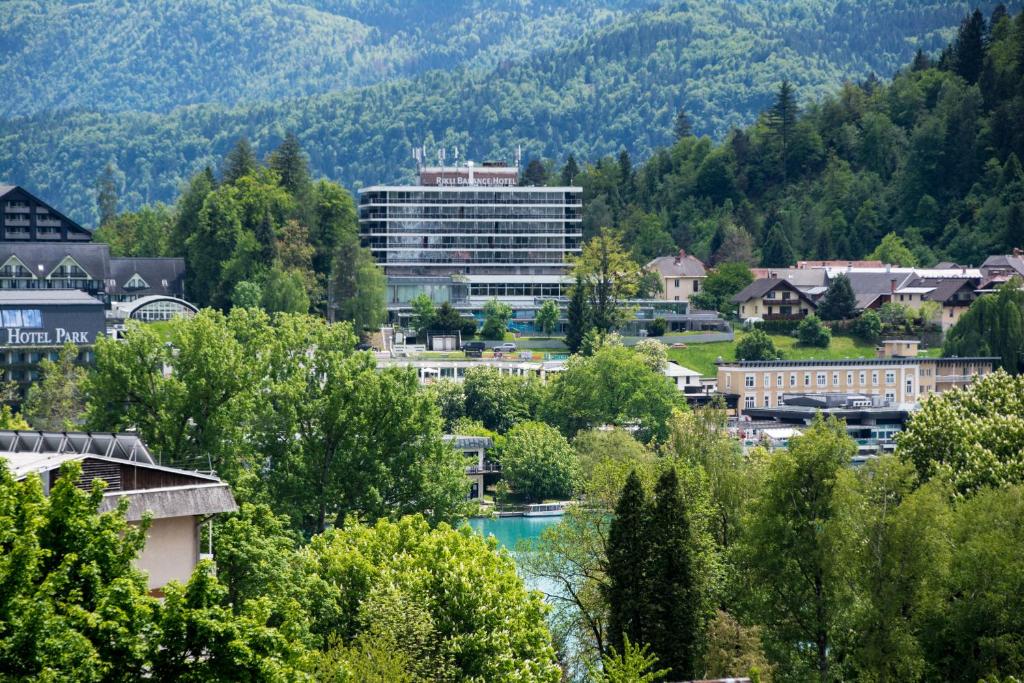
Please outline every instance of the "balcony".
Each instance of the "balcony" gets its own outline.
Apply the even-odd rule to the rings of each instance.
[[[30,221],[26,218],[16,218],[8,217],[5,221],[6,227],[23,227],[28,228],[30,225]]]
[[[760,316],[766,321],[798,321],[804,319],[807,315],[800,313],[791,314],[773,313],[767,313]]]
[[[970,375],[937,375],[935,379],[937,384],[944,383],[971,383],[979,376],[975,374]]]
[[[28,205],[12,204],[10,203],[6,205],[5,210],[6,213],[30,213],[30,209]]]
[[[49,227],[50,228],[60,228],[62,224],[60,220],[53,218],[48,218],[38,217],[36,222],[38,227],[43,228]]]

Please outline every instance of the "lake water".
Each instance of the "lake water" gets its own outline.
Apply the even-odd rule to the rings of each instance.
[[[543,530],[559,522],[562,517],[504,517],[500,518],[478,518],[470,519],[469,523],[472,528],[483,535],[494,535],[499,544],[514,552],[519,541],[525,539],[533,541],[538,538]]]

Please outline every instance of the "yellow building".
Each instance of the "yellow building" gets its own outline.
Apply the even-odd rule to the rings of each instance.
[[[757,319],[768,320],[792,320],[801,319],[816,311],[816,304],[809,295],[788,280],[779,278],[764,278],[753,282],[733,297],[732,302],[738,305],[738,312],[741,320]]]
[[[718,392],[736,398],[737,414],[741,414],[745,408],[763,408],[784,405],[783,395],[797,393],[855,393],[877,396],[893,405],[914,404],[931,394],[969,385],[978,377],[991,373],[996,359],[991,357],[937,358],[896,357],[824,360],[739,361],[719,364],[717,375]]]
[[[701,290],[706,274],[704,264],[698,259],[681,249],[678,255],[660,257],[649,262],[645,267],[649,271],[658,273],[661,280],[662,288],[661,298],[671,301],[688,301],[691,295]]]

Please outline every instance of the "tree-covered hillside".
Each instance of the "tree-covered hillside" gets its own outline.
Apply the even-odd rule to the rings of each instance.
[[[976,11],[963,21],[952,44],[933,59],[921,53],[887,85],[875,79],[846,84],[819,103],[801,106],[789,84],[784,83],[754,125],[732,131],[721,144],[686,134],[635,169],[627,154],[605,158],[575,176],[584,187],[585,235],[609,225],[617,227],[641,263],[681,246],[712,262],[740,261],[772,267],[788,265],[799,259],[859,259],[867,256],[905,265],[929,265],[941,260],[978,265],[989,253],[1005,253],[1024,244],[1024,12],[1014,16],[999,8],[989,18]]]
[[[79,109],[71,114],[50,108],[28,118],[0,121],[0,179],[29,186],[83,222],[94,223],[95,179],[111,159],[124,175],[123,208],[173,198],[185,180],[206,165],[216,165],[240,136],[248,136],[261,155],[276,147],[290,130],[308,151],[314,172],[351,186],[411,176],[410,148],[417,144],[459,145],[465,158],[509,157],[519,143],[527,155],[563,159],[570,151],[580,159],[596,159],[624,147],[638,159],[671,142],[673,117],[681,105],[689,112],[696,132],[722,138],[730,128],[753,121],[770,103],[781,79],[790,79],[802,104],[835,91],[845,78],[865,79],[872,71],[885,77],[910,60],[917,48],[936,53],[951,38],[968,5],[930,0],[872,0],[865,2],[798,0],[794,2],[703,0],[667,4],[654,11],[638,11],[639,3],[577,1],[564,12],[590,18],[590,28],[569,42],[557,21],[535,20],[504,48],[482,49],[508,33],[500,19],[465,13],[439,14],[442,2],[428,12],[419,40],[400,30],[422,16],[419,9],[389,11],[387,3],[321,2],[302,5],[351,17],[356,27],[373,25],[377,41],[390,34],[401,48],[434,42],[439,51],[420,52],[420,67],[448,66],[441,37],[461,33],[468,37],[450,42],[458,64],[333,93],[230,106],[215,103],[179,108],[167,113],[85,111],[103,109],[104,89],[77,100]],[[231,69],[218,62],[221,50],[199,40],[187,49],[210,49],[209,58],[200,60],[233,96]],[[270,81],[290,63],[289,50],[271,43],[264,48],[284,65],[266,72]],[[171,70],[163,67],[137,75],[146,84],[172,78]],[[60,92],[65,81],[37,71],[34,78]],[[536,4],[538,16],[554,13],[555,2]],[[140,84],[141,99],[161,100]],[[476,35],[482,50],[465,51]],[[107,89],[121,87],[116,79],[107,79]]]
[[[395,3],[353,0],[82,0],[12,0],[0,4],[0,79],[8,89],[0,100],[0,117],[69,109],[103,111],[167,111],[179,105],[218,103],[232,106],[244,102],[306,96],[464,64],[483,67],[554,45],[634,9],[653,4],[652,0],[585,0],[565,5],[553,0],[530,2],[523,0],[451,0],[441,3],[423,0]]]

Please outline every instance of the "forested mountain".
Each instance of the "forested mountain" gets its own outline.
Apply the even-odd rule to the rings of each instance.
[[[578,0],[561,9],[561,3],[438,3],[416,2],[395,10],[386,2],[311,1],[246,3],[224,10],[232,20],[210,18],[203,31],[186,32],[164,52],[152,46],[172,39],[160,21],[131,23],[138,37],[121,45],[122,31],[95,28],[117,40],[74,43],[83,55],[97,53],[82,75],[73,75],[85,56],[57,60],[24,47],[9,28],[0,41],[5,67],[23,102],[51,89],[56,103],[77,107],[68,113],[51,104],[25,118],[0,120],[0,178],[31,187],[84,223],[94,223],[95,181],[111,159],[123,175],[122,208],[173,198],[185,180],[207,165],[215,166],[239,136],[249,136],[261,157],[293,131],[308,152],[314,172],[351,186],[410,177],[412,145],[457,144],[467,157],[508,157],[519,143],[529,157],[596,159],[624,147],[638,159],[671,142],[673,117],[681,105],[689,112],[695,132],[720,139],[733,127],[751,122],[769,105],[781,79],[791,80],[799,103],[815,102],[847,80],[890,75],[919,49],[936,53],[952,36],[968,4],[918,0],[799,0],[782,4],[771,0],[670,2],[649,11],[642,2]],[[4,4],[8,27],[33,11],[42,16],[34,25],[47,26],[46,13],[69,12],[68,3],[17,2]],[[131,16],[124,1],[98,0],[75,8],[107,9]],[[343,60],[316,46],[316,36],[345,45]],[[154,109],[209,99],[219,101],[168,111],[109,111],[126,107]],[[73,36],[93,21],[87,11],[80,21],[62,19]],[[316,15],[320,29],[308,31],[292,21]],[[270,55],[250,61],[231,46]],[[183,3],[147,3],[170,12]],[[223,3],[188,3],[191,12]],[[188,53],[189,67],[175,62],[179,51]],[[20,103],[7,114],[34,110]],[[252,73],[231,67],[251,63]]]
[[[961,25],[953,43],[933,60],[921,53],[888,84],[874,79],[846,84],[821,102],[800,107],[791,86],[785,82],[754,125],[732,131],[720,145],[684,133],[674,145],[659,150],[635,170],[627,154],[603,159],[576,176],[584,188],[585,236],[608,224],[618,227],[640,263],[681,246],[712,262],[740,261],[774,267],[788,265],[799,259],[860,259],[870,254],[891,263],[930,265],[941,259],[977,265],[990,253],[1005,253],[1024,244],[1024,12],[1011,16],[999,7],[989,19],[976,10]]]
[[[67,109],[106,111],[166,111],[180,105],[211,103],[227,104],[305,96],[466,64],[482,68],[553,45],[631,11],[653,4],[653,0],[586,0],[575,2],[508,0],[470,0],[385,2],[380,0],[155,0],[140,3],[129,0],[11,0],[0,4],[0,79],[10,88],[0,102],[0,117]]]

